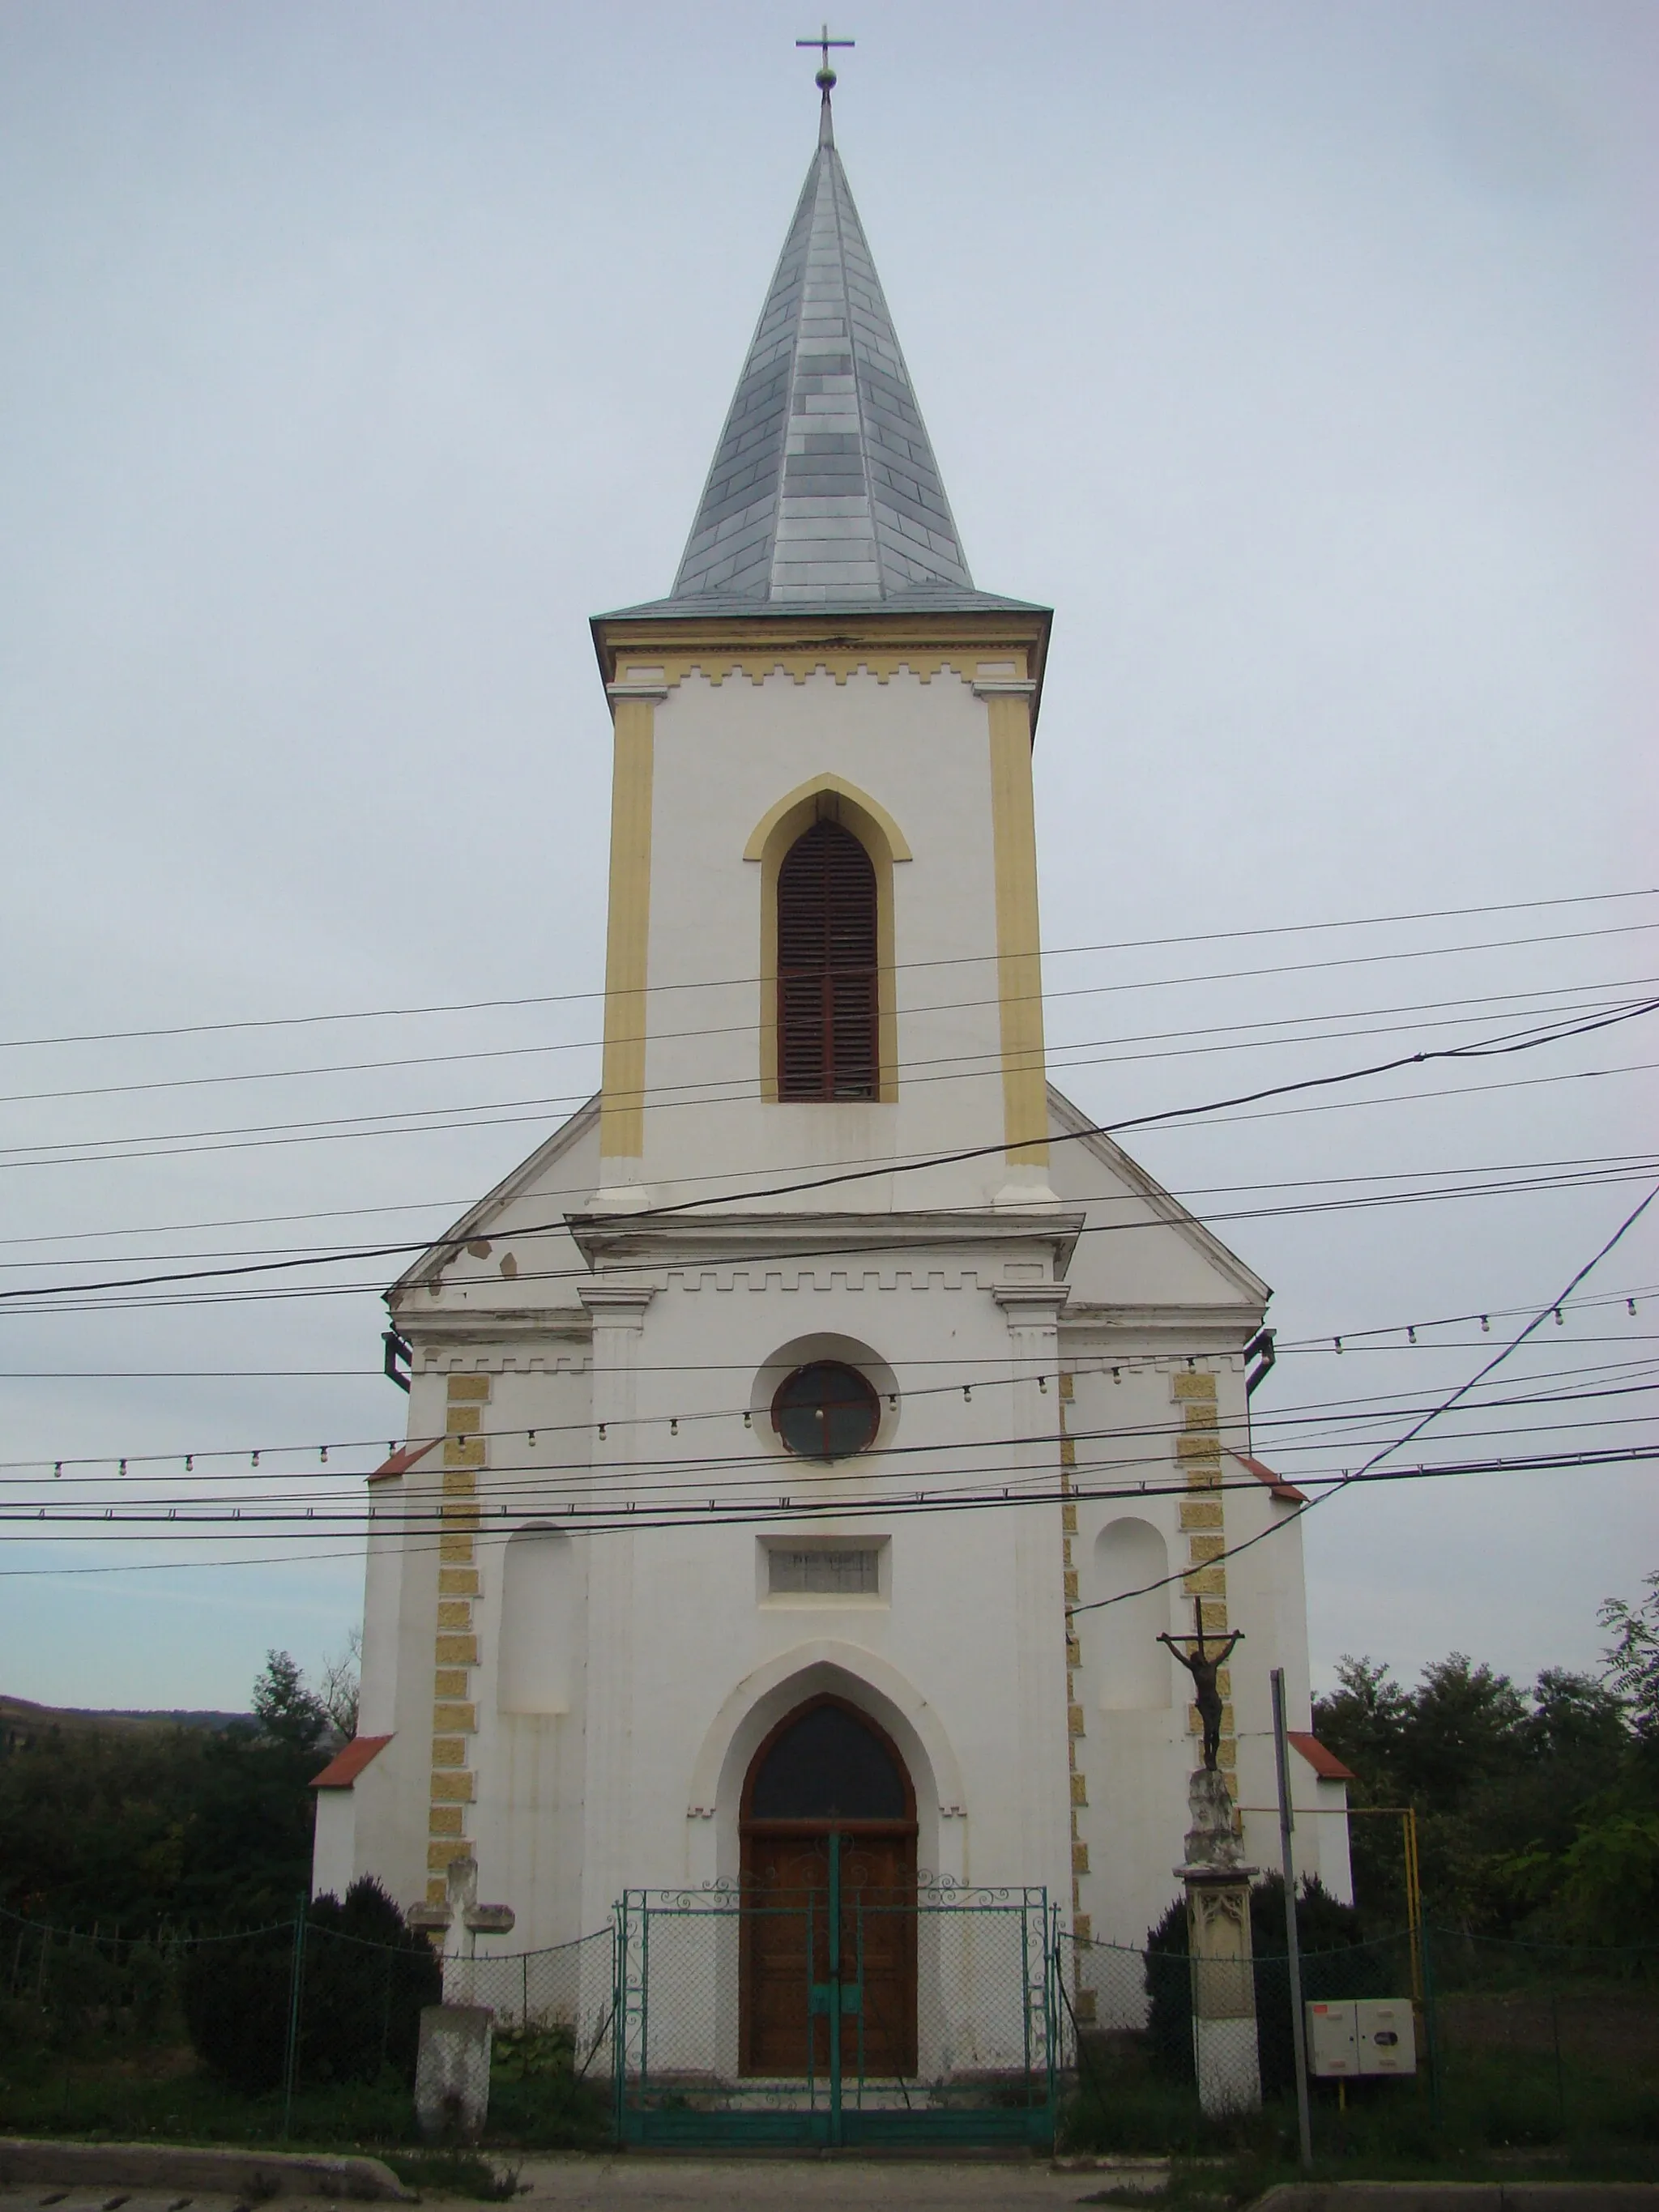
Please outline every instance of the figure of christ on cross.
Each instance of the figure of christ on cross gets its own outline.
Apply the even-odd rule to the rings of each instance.
[[[1164,1632],[1156,1639],[1164,1644],[1193,1678],[1194,1698],[1202,1724],[1203,1767],[1211,1772],[1217,1769],[1224,1708],[1218,1681],[1218,1671],[1243,1637],[1241,1632],[1231,1632],[1218,1649],[1206,1646],[1204,1637],[1201,1600],[1194,1599],[1195,1632],[1192,1638],[1178,1639]],[[1197,1648],[1189,1653],[1179,1648],[1182,1642],[1194,1644]]]

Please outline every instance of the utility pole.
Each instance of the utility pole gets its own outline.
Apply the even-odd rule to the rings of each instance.
[[[1284,1669],[1271,1669],[1273,1717],[1286,1931],[1289,1994],[1291,2002],[1301,2166],[1305,2169],[1313,2164],[1305,2033],[1296,1903],[1296,1881],[1292,1842],[1293,1815],[1291,1808],[1286,1726]]]

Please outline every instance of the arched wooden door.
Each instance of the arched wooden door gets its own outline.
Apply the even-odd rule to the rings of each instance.
[[[914,1786],[895,1745],[874,1723],[842,1698],[821,1695],[790,1713],[762,1742],[746,1777],[741,1811],[743,1881],[741,2065],[746,2075],[797,2076],[829,2069],[830,2018],[812,2009],[811,1993],[830,1981],[832,1952],[838,1949],[842,1978],[857,1991],[858,2011],[842,2015],[842,2069],[876,2078],[912,2075],[916,2066],[916,1826]],[[838,1838],[839,1946],[831,1945],[831,1835]]]

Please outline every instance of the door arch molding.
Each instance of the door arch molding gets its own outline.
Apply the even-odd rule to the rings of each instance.
[[[836,1638],[805,1639],[744,1675],[723,1701],[704,1735],[692,1766],[688,1793],[688,1819],[710,1819],[719,1806],[736,1809],[750,1763],[762,1740],[783,1717],[820,1691],[837,1694],[877,1723],[891,1737],[912,1779],[924,1836],[933,1807],[948,1817],[959,1817],[968,1810],[958,1760],[935,1708],[900,1670],[878,1655]]]

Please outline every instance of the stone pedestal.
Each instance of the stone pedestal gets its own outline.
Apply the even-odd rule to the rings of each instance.
[[[1195,2067],[1201,2107],[1210,2116],[1259,2109],[1261,2100],[1249,1911],[1249,1882],[1257,1869],[1243,1864],[1233,1828],[1232,1803],[1220,1773],[1202,1768],[1191,1777],[1185,1863],[1175,1869],[1186,1887]]]
[[[415,2098],[417,2121],[422,2136],[429,2141],[473,2142],[481,2136],[488,2109],[491,2050],[491,2011],[485,2007],[443,2005],[423,2008],[421,2014]]]

